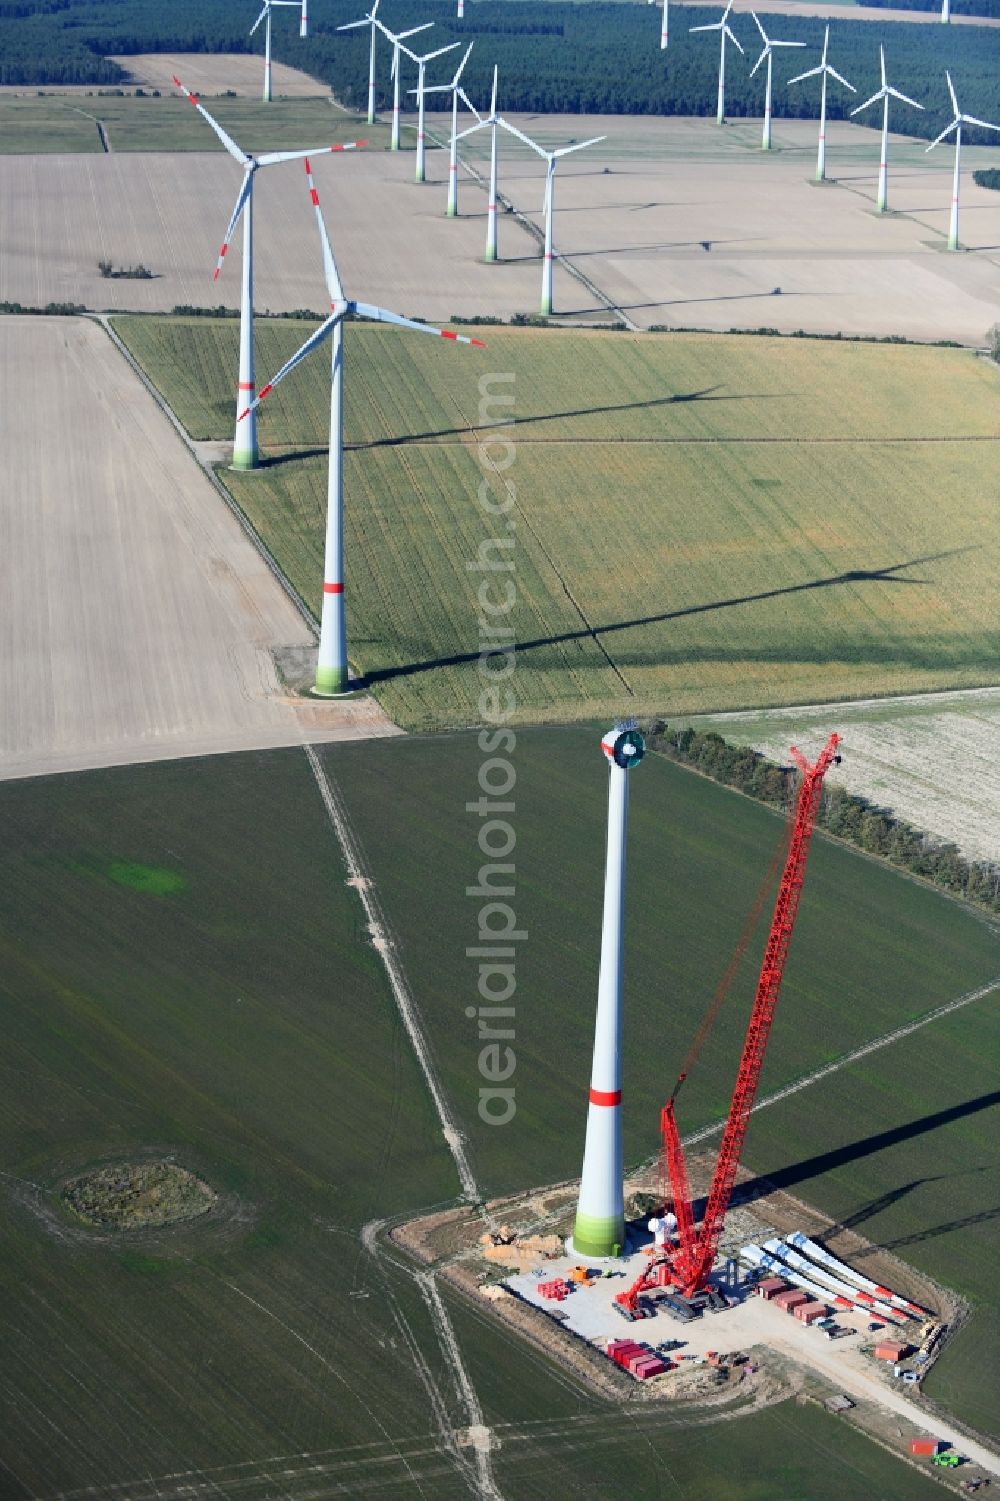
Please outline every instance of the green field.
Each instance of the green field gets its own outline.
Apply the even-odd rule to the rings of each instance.
[[[160,152],[224,150],[212,131],[184,97],[145,98],[101,96],[94,94],[48,95],[42,98],[0,97],[0,154],[101,152],[103,148],[97,126],[102,123],[110,151]],[[368,126],[365,118],[333,109],[327,98],[275,99],[263,113],[260,101],[242,98],[208,98],[206,107],[247,152],[303,148],[326,138],[332,143],[366,137],[372,148],[388,144],[388,128],[381,124]]]
[[[574,1177],[579,1171],[598,959],[606,780],[594,730],[530,730],[520,733],[516,749],[516,896],[511,903],[528,934],[517,959],[516,1118],[501,1130],[478,1120],[478,1036],[464,1009],[476,1000],[477,967],[464,950],[475,941],[480,900],[461,895],[478,880],[478,818],[463,810],[476,796],[480,753],[472,735],[326,748],[322,757],[342,788],[390,916],[486,1192]],[[751,1124],[746,1157],[755,1171],[785,1174],[792,1192],[837,1218],[857,1217],[859,1230],[983,1306],[930,1388],[970,1420],[997,1431],[985,1371],[997,1372],[996,1217],[985,1182],[997,1164],[995,1095],[989,1061],[1000,1041],[995,996],[969,1006],[760,1113]],[[769,810],[658,757],[633,773],[630,815],[630,919],[626,947],[625,1158],[637,1163],[656,1151],[658,1112],[733,947],[781,826]],[[761,1089],[764,1094],[1000,974],[996,928],[966,908],[842,846],[817,837]],[[756,968],[750,952],[738,985],[681,1097],[681,1128],[689,1131],[725,1115]]]
[[[0,916],[2,1048],[0,1286],[7,1313],[0,1363],[0,1493],[14,1501],[68,1491],[152,1501],[167,1494],[306,1497],[341,1494],[465,1496],[475,1491],[442,1450],[426,1383],[435,1385],[449,1425],[467,1423],[424,1306],[409,1278],[361,1250],[358,1230],[369,1220],[451,1200],[458,1183],[366,931],[303,754],[287,750],[1,784]],[[854,1495],[897,1501],[934,1493],[927,1481],[826,1414],[787,1405],[725,1424],[722,1460],[717,1427],[699,1429],[690,1412],[617,1412],[575,1388],[528,1348],[504,1338],[482,1310],[449,1300],[456,1332],[485,1413],[502,1442],[495,1471],[506,1497],[605,1497],[614,1482],[636,1498],[660,1496],[664,1474],[693,1501],[835,1501]],[[222,1208],[195,1222],[129,1236],[87,1230],[59,1207],[57,1185],[91,1165],[150,1153],[173,1156],[221,1191]],[[550,1140],[546,1169],[573,1160],[573,1109]],[[438,888],[447,911],[461,910],[461,893],[446,862]],[[425,860],[405,827],[401,864]],[[440,998],[418,992],[439,1037]],[[537,1000],[557,1017],[566,1008],[559,988]],[[548,755],[535,754],[536,781],[547,780]],[[542,1161],[540,1152],[525,1161],[523,1183]],[[410,952],[410,910],[399,909]]]
[[[995,680],[997,579],[993,469],[1000,428],[1000,388],[995,369],[964,351],[781,339],[488,330],[485,352],[352,326],[347,340],[347,586],[351,655],[395,720],[412,729],[475,722],[480,688],[475,561],[480,544],[505,527],[479,505],[480,376],[513,373],[516,458],[506,477],[517,489],[514,505],[518,716],[524,721],[581,719],[624,710],[676,714],[978,685]],[[318,596],[325,501],[328,365],[318,354],[262,408],[262,443],[270,461],[257,475],[222,475],[291,580],[310,603]],[[114,325],[195,438],[230,438],[237,330],[233,323],[118,317]],[[306,334],[303,324],[259,323],[258,371],[271,375]]]

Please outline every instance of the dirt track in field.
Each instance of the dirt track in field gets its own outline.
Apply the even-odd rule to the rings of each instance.
[[[0,566],[0,779],[102,765],[391,733],[394,728],[369,700],[337,706],[295,702],[280,686],[271,651],[280,648],[308,649],[312,634],[168,422],[101,328],[86,319],[0,318],[0,403],[5,414],[6,468],[18,481],[3,487],[0,521],[4,544]]]

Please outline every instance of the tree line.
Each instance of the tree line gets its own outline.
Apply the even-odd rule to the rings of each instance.
[[[457,21],[452,0],[389,0],[385,24],[400,30],[433,19],[435,30],[426,34],[428,47],[478,40],[463,82],[474,101],[486,106],[494,62],[499,66],[501,108],[508,111],[706,116],[714,113],[718,57],[716,36],[691,34],[690,27],[719,19],[720,7],[675,10],[669,49],[660,53],[656,7],[570,0],[469,0],[464,21]],[[122,83],[125,74],[107,56],[151,51],[260,52],[261,32],[251,39],[244,0],[218,0],[209,8],[200,0],[118,0],[113,8],[98,0],[0,0],[0,82],[9,84]],[[963,111],[988,119],[1000,118],[1000,74],[978,28],[863,22],[837,19],[831,25],[831,63],[858,88],[853,96],[833,85],[828,104],[831,119],[842,118],[879,87],[878,43],[885,42],[891,82],[926,106],[922,113],[900,105],[893,112],[893,129],[929,140],[951,119],[944,70],[951,69]],[[345,104],[360,108],[367,98],[368,34],[365,28],[337,35],[336,26],[363,14],[362,0],[331,0],[310,19],[311,38],[300,42],[293,13],[275,12],[273,56],[322,79]],[[788,88],[787,79],[818,63],[825,22],[814,18],[773,16],[768,24],[779,39],[804,41],[804,49],[775,54],[775,117],[815,118],[820,91],[815,80]],[[734,15],[731,23],[746,50],[745,60],[731,48],[727,63],[727,109],[732,118],[761,116],[765,69],[750,77],[760,38],[749,15]],[[389,47],[380,37],[376,76],[379,108],[390,104]],[[964,0],[965,9],[1000,5],[1000,0]],[[411,65],[405,64],[405,89],[416,83]],[[446,76],[445,59],[434,67],[434,78]]]
[[[1000,912],[1000,864],[967,860],[953,843],[934,838],[866,798],[838,786],[825,784],[816,825],[834,836],[992,912]],[[794,768],[778,765],[750,747],[730,744],[715,731],[699,731],[690,727],[674,728],[656,720],[646,728],[649,746],[654,750],[773,807],[788,809],[795,794],[798,774]]]

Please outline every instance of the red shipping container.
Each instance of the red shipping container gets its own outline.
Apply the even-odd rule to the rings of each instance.
[[[911,1440],[910,1451],[912,1455],[932,1456],[942,1451],[943,1445],[940,1441],[929,1438],[915,1438]]]
[[[818,1319],[828,1317],[830,1313],[829,1308],[818,1300],[797,1305],[792,1311],[795,1318],[807,1325],[813,1323]]]
[[[653,1357],[649,1361],[639,1364],[634,1368],[632,1373],[637,1380],[645,1380],[662,1373],[667,1369],[665,1363],[657,1358]]]
[[[801,1304],[811,1301],[808,1294],[800,1290],[793,1289],[776,1295],[772,1301],[781,1309],[788,1311]]]
[[[757,1294],[769,1302],[778,1294],[789,1290],[788,1284],[779,1277],[771,1277],[763,1280],[757,1285]]]
[[[875,1346],[875,1354],[876,1358],[889,1361],[894,1363],[903,1358],[909,1352],[910,1346],[904,1343],[894,1342],[885,1342]]]

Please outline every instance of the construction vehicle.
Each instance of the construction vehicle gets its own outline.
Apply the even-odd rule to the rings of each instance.
[[[702,1023],[669,1100],[661,1112],[661,1183],[665,1201],[668,1190],[677,1224],[677,1243],[652,1259],[629,1289],[618,1295],[615,1302],[625,1317],[635,1316],[642,1293],[672,1294],[671,1303],[704,1306],[709,1276],[716,1257],[736,1177],[750,1114],[754,1103],[798,909],[809,847],[819,807],[824,776],[832,764],[839,763],[839,735],[833,734],[813,765],[793,746],[791,753],[802,775],[794,811],[787,830],[787,845],[780,845],[771,868],[776,873],[782,851],[786,850],[774,911],[713,1179],[700,1227],[695,1226],[686,1160],[675,1118],[675,1098],[712,1025],[750,937],[753,923],[765,903],[770,882],[765,880],[729,967]]]
[[[952,1468],[960,1466],[963,1462],[963,1457],[952,1451],[934,1454],[931,1459],[931,1463],[936,1466]]]

